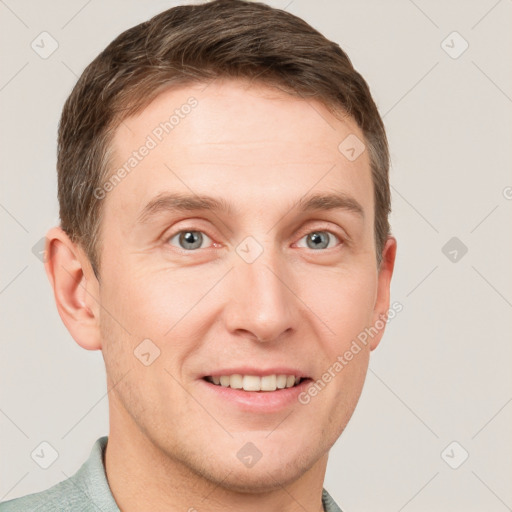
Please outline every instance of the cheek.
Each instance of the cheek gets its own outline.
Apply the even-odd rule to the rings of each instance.
[[[226,268],[198,267],[175,268],[165,264],[156,266],[134,262],[132,265],[118,265],[109,275],[104,287],[104,305],[128,332],[134,344],[148,338],[155,342],[162,351],[162,360],[174,367],[198,346],[208,327],[208,319],[215,318],[218,306],[218,294],[220,287],[216,287],[226,273]],[[118,331],[120,335],[126,337],[126,332]],[[172,353],[167,349],[172,347]]]
[[[155,273],[141,265],[118,264],[109,274],[103,285],[104,290],[103,297],[105,307],[109,309],[132,335],[147,337],[153,336],[162,337],[176,319],[183,315],[186,304],[190,302],[185,295],[192,295],[193,286],[185,287],[171,278],[171,271]]]
[[[301,295],[306,303],[320,320],[322,325],[327,326],[324,330],[330,342],[329,354],[334,350],[339,352],[363,331],[367,326],[371,324],[375,302],[377,283],[376,273],[367,268],[359,271],[331,271],[317,272],[313,278],[309,278],[309,286],[304,287]]]

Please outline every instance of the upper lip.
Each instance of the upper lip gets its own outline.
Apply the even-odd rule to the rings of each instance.
[[[275,367],[263,369],[264,368],[244,367],[233,367],[217,370],[213,370],[209,373],[203,375],[203,377],[212,376],[228,376],[236,374],[245,375],[257,376],[261,377],[271,375],[293,375],[300,378],[309,378],[308,374],[297,368],[287,367],[281,366],[283,367]]]

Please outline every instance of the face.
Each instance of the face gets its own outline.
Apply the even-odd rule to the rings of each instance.
[[[348,362],[344,356],[364,329],[372,326],[388,308],[389,275],[378,271],[375,252],[373,191],[367,150],[354,160],[348,158],[337,148],[348,136],[364,138],[353,119],[337,120],[319,103],[304,101],[268,87],[218,80],[209,85],[189,86],[164,92],[141,113],[126,120],[115,133],[113,170],[125,167],[103,199],[100,300],[102,349],[110,385],[118,383],[111,393],[111,427],[129,436],[138,431],[163,455],[194,472],[234,490],[269,489],[288,483],[326,463],[326,454],[346,425],[360,396],[371,350],[379,342],[380,334],[364,343]]]

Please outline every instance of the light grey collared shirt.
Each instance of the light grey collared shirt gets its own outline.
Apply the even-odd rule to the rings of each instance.
[[[107,481],[104,464],[104,452],[108,439],[108,435],[98,439],[94,444],[88,459],[74,475],[46,490],[8,501],[0,503],[0,512],[120,512],[111,492]],[[322,501],[325,512],[342,512],[327,491],[323,490]]]

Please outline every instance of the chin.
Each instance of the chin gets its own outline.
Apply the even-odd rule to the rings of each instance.
[[[292,484],[314,468],[317,463],[322,464],[321,457],[327,453],[328,447],[322,450],[321,443],[311,444],[296,442],[290,445],[279,442],[279,446],[259,445],[262,449],[263,456],[249,468],[236,456],[240,443],[236,441],[237,450],[223,450],[216,453],[210,453],[207,459],[200,459],[193,455],[181,460],[190,470],[215,485],[236,493],[262,493],[274,491]],[[226,458],[226,452],[232,452],[232,456]]]
[[[254,467],[248,468],[235,464],[229,468],[225,468],[224,475],[219,475],[218,471],[211,475],[203,474],[204,477],[213,482],[232,492],[245,493],[265,493],[281,489],[291,484],[300,478],[312,468],[315,462],[300,460],[290,461],[284,465],[278,461],[264,461],[262,458]]]

